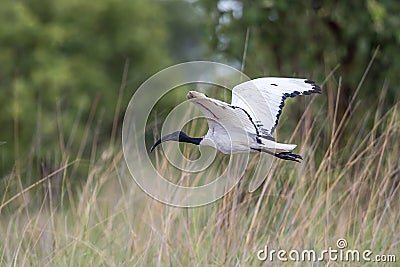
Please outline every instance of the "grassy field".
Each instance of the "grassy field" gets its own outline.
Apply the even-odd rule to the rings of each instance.
[[[9,176],[2,178],[2,187],[5,191],[0,202],[0,266],[268,266],[358,266],[362,263],[348,262],[321,261],[308,263],[291,261],[285,264],[277,260],[261,262],[257,257],[258,251],[265,248],[291,250],[314,249],[318,252],[330,248],[337,249],[336,242],[341,238],[347,241],[347,249],[369,250],[373,251],[372,257],[379,254],[397,254],[397,262],[400,262],[400,144],[400,110],[398,105],[384,109],[384,89],[376,109],[361,113],[360,102],[356,95],[344,116],[337,116],[337,98],[340,91],[340,81],[335,86],[333,82],[324,84],[323,105],[308,99],[297,100],[306,109],[291,137],[282,134],[279,140],[300,144],[296,151],[304,157],[303,164],[275,160],[266,181],[254,194],[247,191],[249,181],[243,180],[228,194],[216,202],[197,208],[177,208],[165,205],[154,200],[141,191],[130,176],[119,145],[113,145],[103,151],[93,145],[91,159],[84,161],[65,156],[60,168],[52,170],[31,186],[22,188],[21,175],[27,172],[22,158]],[[59,177],[61,184],[61,202],[44,187],[53,177]],[[74,170],[81,165],[87,166],[87,176],[81,177]],[[165,165],[163,157],[157,157],[157,167],[161,173]],[[76,178],[83,182],[76,192],[71,185]],[[85,146],[91,146],[91,141],[87,139]],[[289,126],[283,117],[281,124]],[[364,266],[374,265],[363,261]],[[251,172],[252,162],[247,171]]]

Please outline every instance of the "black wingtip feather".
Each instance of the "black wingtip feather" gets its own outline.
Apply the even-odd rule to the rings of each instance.
[[[281,102],[279,106],[279,110],[276,116],[274,125],[271,130],[271,134],[273,133],[277,126],[282,110],[284,106],[285,99],[291,97],[295,97],[299,95],[310,95],[314,93],[322,94],[321,93],[322,91],[320,87],[314,81],[307,79],[304,82],[311,85],[311,90],[305,91],[301,93],[297,91],[295,91],[291,93],[284,93],[282,97]]]
[[[321,94],[322,90],[321,90],[320,86],[319,86],[313,81],[308,79],[307,78],[304,82],[311,85],[312,86],[312,90],[303,93],[303,94],[307,94],[316,93]]]

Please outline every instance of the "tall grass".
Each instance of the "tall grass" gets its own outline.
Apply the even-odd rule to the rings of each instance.
[[[156,201],[143,193],[133,181],[126,168],[120,146],[114,144],[115,124],[110,147],[103,148],[97,147],[95,140],[86,139],[81,147],[89,147],[92,152],[89,161],[84,162],[65,153],[59,166],[30,186],[23,188],[20,183],[22,170],[16,169],[2,180],[4,191],[0,203],[0,266],[226,266],[282,266],[282,261],[262,262],[257,259],[257,252],[267,246],[271,249],[313,249],[317,250],[336,248],[336,239],[343,238],[347,240],[349,249],[370,249],[375,254],[396,254],[399,262],[400,232],[400,144],[400,112],[398,103],[383,113],[384,91],[375,110],[361,109],[362,100],[355,97],[350,110],[339,118],[337,111],[337,102],[341,83],[331,80],[324,84],[324,93],[317,102],[308,98],[299,99],[299,105],[304,104],[305,110],[291,137],[282,133],[279,141],[290,141],[298,144],[304,159],[302,164],[275,160],[266,181],[260,189],[253,193],[247,192],[248,180],[243,180],[230,192],[218,201],[199,208],[175,208]],[[50,191],[41,189],[57,173],[62,176],[62,201],[48,205]],[[71,188],[76,172],[80,165],[87,165],[87,177],[81,178],[82,184],[75,193]],[[155,161],[159,172],[166,171],[168,164],[159,153]],[[293,265],[335,266],[335,262],[326,261],[312,263],[292,262]],[[247,171],[251,172],[257,160],[254,155]],[[356,263],[344,263],[350,266],[360,265]],[[224,160],[217,167],[224,168]],[[194,147],[185,147],[185,154],[189,150]],[[43,190],[45,198],[38,195]],[[22,163],[15,168],[24,168]],[[286,113],[293,111],[287,108]]]

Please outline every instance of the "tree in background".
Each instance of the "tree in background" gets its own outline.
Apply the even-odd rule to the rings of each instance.
[[[129,60],[128,89],[122,99],[125,107],[133,92],[147,77],[166,66],[170,61],[167,50],[168,34],[165,25],[166,14],[157,1],[137,0],[133,1],[111,0],[87,1],[45,0],[14,1],[8,0],[1,2],[0,15],[0,124],[2,129],[0,140],[7,142],[0,147],[0,172],[1,178],[9,171],[16,159],[24,161],[34,153],[41,157],[59,152],[60,145],[68,151],[77,150],[84,132],[91,108],[96,111],[92,119],[94,123],[89,126],[89,136],[94,136],[96,121],[100,120],[109,128],[112,122],[125,61]],[[109,136],[107,127],[99,127],[100,134]]]
[[[389,99],[396,100],[400,87],[396,81],[400,70],[400,19],[398,15],[400,11],[400,4],[396,0],[379,1],[375,0],[359,1],[325,1],[321,0],[299,1],[264,0],[253,1],[247,0],[223,0],[217,1],[207,0],[201,2],[211,16],[210,23],[212,38],[212,47],[217,51],[223,53],[228,60],[242,61],[247,30],[249,35],[245,72],[252,77],[281,75],[285,76],[300,76],[311,77],[319,81],[323,81],[327,74],[337,66],[340,68],[334,73],[336,77],[342,77],[341,108],[341,114],[345,110],[376,48],[379,47],[379,52],[363,86],[361,94],[370,103],[375,103],[386,80],[389,87]]]

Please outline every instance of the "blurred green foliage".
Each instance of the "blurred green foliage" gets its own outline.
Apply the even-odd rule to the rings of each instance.
[[[342,77],[341,106],[345,109],[361,78],[375,49],[379,46],[379,51],[361,91],[366,108],[374,104],[385,83],[389,94],[385,101],[397,102],[400,90],[396,79],[400,71],[400,4],[396,0],[336,1],[310,0],[305,1],[257,0],[245,0],[159,1],[137,0],[132,1],[114,0],[81,1],[76,0],[3,0],[0,5],[0,178],[9,173],[16,161],[35,160],[38,167],[43,157],[59,157],[63,153],[74,156],[86,131],[91,139],[98,135],[97,143],[108,145],[125,62],[129,62],[125,92],[122,96],[120,122],[127,103],[138,86],[156,72],[172,64],[192,60],[213,60],[240,67],[246,49],[244,71],[249,77],[272,76],[302,76],[322,82],[332,70],[339,66],[333,74],[335,81]],[[184,98],[185,92],[177,92],[165,101],[165,110],[169,110],[179,99]],[[84,158],[91,152],[89,145],[85,150]],[[248,41],[245,49],[247,32]]]
[[[125,106],[136,87],[148,77],[169,64],[170,60],[167,52],[168,30],[165,25],[167,15],[158,1],[137,0],[133,1],[111,0],[88,1],[42,0],[17,1],[5,0],[0,5],[0,88],[1,92],[0,103],[0,124],[2,128],[0,139],[7,142],[0,150],[2,170],[7,169],[13,164],[17,150],[14,145],[18,142],[20,155],[26,160],[26,153],[33,150],[41,156],[49,151],[54,153],[60,142],[80,142],[89,113],[97,99],[96,120],[102,119],[105,125],[111,126],[125,61],[129,60],[128,88],[123,101]],[[61,131],[65,137],[60,140]],[[89,129],[91,137],[94,129]],[[72,145],[65,149],[74,149]]]
[[[334,1],[320,0],[295,1],[269,0],[206,0],[202,2],[210,15],[209,25],[213,48],[223,53],[227,60],[242,61],[247,29],[249,33],[245,71],[250,77],[269,76],[298,76],[311,77],[319,82],[324,80],[331,70],[339,66],[334,75],[343,79],[341,104],[346,106],[350,97],[355,90],[376,48],[379,47],[379,52],[363,86],[361,93],[369,103],[374,103],[382,88],[385,80],[388,81],[390,97],[394,102],[399,95],[400,87],[397,81],[400,69],[400,2],[395,0],[384,0],[351,1],[339,0]]]

